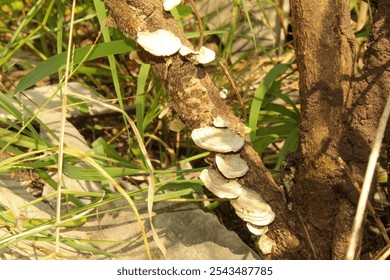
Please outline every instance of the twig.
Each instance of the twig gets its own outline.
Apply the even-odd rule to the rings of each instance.
[[[384,225],[378,216],[374,208],[369,200],[367,202],[367,208],[370,213],[372,216],[386,243],[390,243],[390,239]],[[338,158],[339,163],[342,165],[349,179],[352,183],[354,187],[359,193],[361,192],[360,187],[356,180],[353,177],[347,164],[340,158]]]
[[[390,244],[387,244],[375,257],[374,259],[377,260],[383,260],[387,259],[390,255]]]
[[[360,236],[361,230],[366,208],[368,197],[370,192],[371,184],[374,174],[377,160],[379,156],[381,144],[383,139],[389,117],[390,113],[390,98],[388,98],[383,112],[380,120],[376,134],[373,147],[370,155],[363,183],[361,194],[359,200],[355,217],[351,236],[349,246],[347,252],[346,259],[350,260],[354,259],[358,242]]]
[[[191,7],[193,11],[195,14],[197,21],[199,32],[199,42],[197,47],[196,50],[199,51],[203,45],[204,37],[204,33],[202,20],[198,12],[196,5],[193,0],[187,0],[187,2]]]
[[[300,213],[298,212],[297,211],[298,218],[299,218],[303,228],[307,237],[307,239],[309,243],[309,245],[313,253],[315,259],[317,260],[319,259],[315,249],[314,244],[313,244],[306,226]]]
[[[231,76],[228,70],[221,61],[219,64],[223,70],[233,89],[236,95],[241,107],[242,111],[241,115],[241,119],[244,123],[246,121],[246,117],[247,113],[246,112],[246,108],[242,98],[236,86],[234,81]]]

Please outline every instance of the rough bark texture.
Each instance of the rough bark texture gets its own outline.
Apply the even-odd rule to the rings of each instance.
[[[155,57],[141,49],[139,54],[143,59],[148,61],[172,97],[174,109],[190,130],[207,125],[211,125],[213,117],[220,116],[233,124],[232,130],[248,139],[244,132],[244,127],[240,120],[230,111],[219,95],[219,90],[214,84],[204,68],[187,60],[177,53],[169,57]],[[245,146],[240,152],[241,157],[247,162],[250,170],[240,181],[241,184],[257,191],[261,194],[265,201],[269,203],[276,215],[275,221],[270,225],[268,234],[276,243],[271,258],[278,259],[299,258],[303,256],[299,252],[300,242],[291,230],[295,220],[292,214],[288,211],[282,195],[272,177],[249,142],[246,140]],[[186,46],[191,46],[184,33],[179,28],[169,12],[163,10],[161,0],[104,0],[108,8],[111,22],[129,38],[133,40],[137,40],[137,32],[142,31],[152,32],[161,29],[172,31]]]
[[[357,76],[354,80],[352,91],[352,103],[346,114],[347,138],[349,149],[343,149],[339,151],[343,156],[345,161],[349,162],[355,174],[363,174],[367,161],[367,156],[370,152],[377,126],[385,104],[390,92],[390,0],[383,0],[378,2],[378,10],[374,17],[374,23],[370,37],[370,42],[368,46],[365,58],[363,71],[361,75]]]
[[[353,76],[355,56],[354,38],[350,24],[349,4],[344,0],[314,2],[309,0],[293,0],[291,3],[292,21],[300,82],[301,109],[302,117],[296,179],[297,183],[293,191],[295,208],[302,216],[314,248],[314,257],[324,259],[344,259],[354,213],[354,207],[358,194],[348,179],[347,172],[359,183],[361,183],[379,119],[389,91],[388,73],[389,69],[389,36],[388,15],[389,1],[381,1],[371,36],[372,41],[367,52],[366,65],[362,75],[358,77]],[[340,164],[339,157],[348,164],[350,172]]]

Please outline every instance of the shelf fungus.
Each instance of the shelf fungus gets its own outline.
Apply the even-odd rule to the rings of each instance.
[[[143,31],[137,33],[137,43],[148,52],[156,56],[169,56],[179,51],[182,46],[181,40],[177,37],[171,32],[163,29],[160,29],[154,32],[141,32]]]
[[[137,43],[144,49],[151,54],[157,56],[170,56],[178,52],[183,56],[192,56],[193,61],[197,64],[206,64],[212,62],[215,58],[215,52],[212,50],[202,46],[200,50],[198,51],[193,50],[192,48],[182,44],[181,40],[177,37],[169,30],[160,29],[154,32],[142,31],[137,33]]]
[[[245,175],[249,169],[248,166],[245,161],[241,158],[239,154],[221,154],[217,153],[215,158],[215,162],[217,166],[219,171],[227,178],[230,179],[237,178],[241,177]]]
[[[209,190],[213,193],[220,198],[234,199],[240,196],[242,192],[242,186],[235,180],[228,180],[218,173],[218,171],[214,169],[205,169],[200,173],[200,178],[203,182],[207,188]]]
[[[259,250],[262,254],[267,255],[265,254],[270,254],[272,253],[272,249],[275,245],[275,244],[274,240],[273,240],[265,234],[261,234],[263,235],[257,236],[256,244]]]
[[[216,55],[214,51],[206,47],[202,46],[199,51],[200,52],[195,53],[195,63],[200,64],[206,64],[211,62],[215,60]]]
[[[249,222],[247,222],[246,225],[249,231],[253,234],[257,236],[259,236],[265,234],[268,230],[268,226],[259,226],[252,224]]]
[[[185,56],[187,56],[191,54],[193,54],[196,52],[193,49],[184,45],[183,44],[179,51],[180,55]]]
[[[271,223],[275,219],[275,214],[267,203],[263,201],[259,194],[253,190],[246,188],[242,188],[242,194],[236,199],[230,201],[231,205],[235,208],[235,211],[238,216],[245,221],[257,226],[266,226]]]
[[[180,4],[182,0],[164,0],[163,2],[163,6],[165,11],[169,11],[171,10]]]
[[[228,90],[224,88],[222,88],[219,93],[219,94],[222,99],[226,99],[228,94]]]
[[[244,145],[244,139],[240,136],[229,129],[225,128],[219,128],[208,126],[192,130],[191,136],[195,144],[200,147],[207,150],[215,152],[222,153],[236,152],[240,150]]]
[[[226,128],[230,126],[230,122],[229,122],[225,120],[220,116],[216,116],[218,117],[213,118],[213,125],[218,128]]]

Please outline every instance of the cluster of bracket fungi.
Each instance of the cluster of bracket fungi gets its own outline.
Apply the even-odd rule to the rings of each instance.
[[[240,156],[239,152],[246,143],[243,138],[229,129],[229,123],[225,121],[220,117],[216,117],[213,122],[213,126],[206,126],[192,130],[191,136],[195,144],[204,149],[215,153],[215,164],[201,172],[200,178],[208,189],[219,198],[225,198],[230,199],[230,203],[234,208],[236,213],[241,219],[245,221],[250,232],[257,236],[257,245],[263,254],[267,254],[271,253],[273,244],[271,239],[266,236],[268,225],[274,220],[275,215],[270,206],[261,198],[260,194],[253,190],[241,185],[238,180],[248,172],[249,168],[246,162]]]
[[[215,154],[215,164],[201,172],[200,178],[208,189],[218,197],[229,199],[238,216],[245,221],[250,232],[257,236],[257,245],[263,254],[267,254],[271,253],[273,245],[273,241],[265,234],[268,229],[268,225],[273,222],[275,215],[271,208],[261,197],[259,193],[239,183],[239,179],[246,175],[249,169],[247,164],[240,156],[239,152],[243,147],[245,143],[243,138],[229,129],[229,122],[225,121],[222,117],[216,117],[213,121],[213,126],[205,126],[192,130],[191,137],[196,145]],[[137,43],[146,51],[155,56],[169,56],[179,52],[180,55],[189,59],[198,64],[205,64],[215,59],[215,52],[202,46],[198,51],[187,45],[183,45],[180,39],[171,32],[167,30],[160,29],[154,32],[137,32]],[[181,0],[165,0],[163,4],[166,11],[171,9],[180,4]]]

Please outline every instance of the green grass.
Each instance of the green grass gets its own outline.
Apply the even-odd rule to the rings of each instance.
[[[135,201],[148,201],[149,207],[153,202],[170,201],[193,203],[206,211],[211,211],[225,200],[194,198],[194,194],[204,190],[200,180],[185,180],[183,176],[201,171],[202,167],[182,170],[182,164],[190,163],[194,166],[207,165],[202,161],[208,154],[194,149],[186,130],[174,135],[167,129],[169,120],[176,116],[171,111],[166,118],[159,119],[158,115],[170,101],[169,95],[148,65],[136,66],[128,64],[128,53],[136,49],[136,45],[116,31],[103,26],[107,16],[102,0],[77,1],[73,36],[74,48],[71,52],[71,62],[70,81],[80,81],[97,92],[100,100],[91,100],[79,95],[69,96],[68,106],[78,102],[84,110],[95,101],[123,116],[115,125],[118,131],[112,138],[98,137],[91,140],[91,149],[85,152],[65,147],[63,161],[63,174],[70,178],[88,182],[101,182],[102,192],[84,192],[62,189],[62,203],[68,210],[62,213],[59,225],[54,219],[28,219],[20,223],[12,209],[0,206],[0,228],[8,229],[0,232],[0,251],[15,248],[20,241],[43,244],[55,242],[55,229],[59,226],[66,228],[82,227],[87,221],[105,213],[113,213],[122,209],[100,210],[113,201],[125,200],[129,202],[125,209],[131,208],[138,216]],[[0,0],[0,19],[1,32],[9,35],[0,42],[0,65],[3,76],[10,77],[17,70],[24,70],[23,76],[0,87],[0,107],[13,118],[0,118],[0,153],[10,153],[10,157],[0,162],[0,175],[29,170],[39,175],[39,181],[57,189],[57,183],[50,175],[58,170],[58,146],[41,136],[34,123],[58,140],[60,136],[51,131],[40,119],[40,114],[56,95],[60,94],[59,87],[37,112],[29,112],[23,103],[23,91],[50,79],[50,83],[64,83],[63,75],[67,64],[69,31],[70,24],[64,14],[69,15],[70,11],[69,3],[64,1],[12,1]],[[251,129],[251,139],[256,150],[260,154],[267,152],[272,154],[267,162],[272,169],[279,170],[286,154],[296,149],[298,136],[299,109],[283,90],[282,85],[294,80],[294,63],[277,64],[273,49],[267,50],[265,55],[274,66],[266,73],[258,85],[253,85],[251,80],[245,80],[249,70],[237,70],[240,63],[249,63],[255,52],[243,53],[238,61],[229,65],[229,70],[245,93],[245,105],[249,108],[248,125]],[[205,30],[206,40],[212,35],[217,35],[227,43],[220,45],[217,60],[228,61],[233,53],[232,46],[236,38],[241,14],[248,23],[252,34],[244,34],[249,42],[255,42],[256,49],[263,49],[254,38],[250,10],[244,0],[233,0],[231,6],[234,16],[229,27],[216,30]],[[181,5],[172,12],[175,18],[195,45],[199,34],[196,24],[189,20],[192,11],[185,5]],[[60,232],[59,240],[62,246],[68,246],[79,252],[115,257],[112,252],[97,249],[89,244],[87,240],[71,240]],[[149,178],[149,189],[144,187],[136,191],[127,191],[116,185],[116,179],[141,175]],[[229,88],[219,69],[210,69],[216,84]],[[115,145],[122,136],[127,142],[128,148],[125,154],[117,150]],[[141,235],[139,240],[91,240],[96,243],[124,243],[141,242]],[[52,194],[29,201],[29,205],[41,203],[52,198]],[[41,62],[37,63],[18,58],[24,53]],[[239,110],[234,101],[230,107],[239,114]],[[279,144],[280,150],[269,149],[273,144]],[[114,110],[110,104],[113,99],[117,106]],[[134,111],[125,113],[128,107],[134,107]],[[102,123],[99,129],[104,132],[105,128]],[[212,202],[206,206],[202,201]],[[117,190],[109,189],[113,184]],[[204,25],[209,20],[205,16]],[[89,35],[88,28],[93,30]]]

